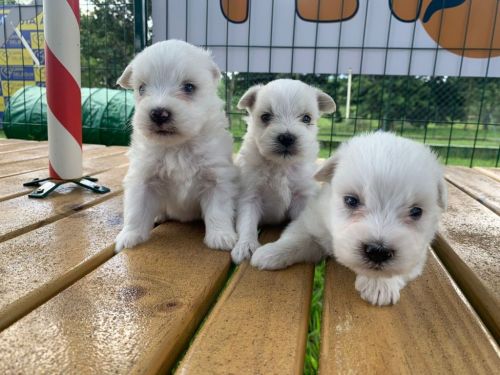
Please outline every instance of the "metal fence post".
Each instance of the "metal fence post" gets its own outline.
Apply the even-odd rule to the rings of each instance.
[[[134,48],[136,52],[140,52],[145,48],[147,39],[147,23],[146,0],[134,0]]]

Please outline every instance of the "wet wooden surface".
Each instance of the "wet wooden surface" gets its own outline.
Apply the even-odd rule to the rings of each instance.
[[[496,213],[498,216],[500,213],[500,185],[497,181],[477,170],[463,167],[448,167],[446,170],[446,177],[449,182]]]
[[[429,374],[497,374],[500,364],[497,348],[485,331],[476,315],[457,291],[452,282],[434,256],[430,256],[424,274],[402,290],[400,301],[395,306],[375,307],[363,301],[354,287],[355,276],[353,272],[332,261],[328,262],[325,288],[320,361],[320,374]]]
[[[313,265],[300,264],[278,272],[256,270],[246,262],[236,270],[214,309],[193,342],[176,372],[178,374],[245,374],[251,369],[252,373],[263,374],[281,373],[286,374],[301,374],[303,370],[309,315],[314,269]],[[281,231],[275,228],[265,231],[261,237],[261,243],[277,240]]]
[[[281,272],[261,272],[243,264],[231,274],[229,253],[209,250],[203,244],[204,229],[201,223],[184,224],[169,222],[156,228],[150,241],[137,248],[114,255],[112,243],[122,224],[122,180],[127,168],[126,147],[84,146],[84,169],[113,190],[110,194],[98,195],[67,185],[47,200],[30,200],[22,183],[36,177],[45,177],[47,172],[47,143],[0,139],[0,373],[164,373],[174,368],[180,374],[254,374],[259,373],[280,374],[301,373],[303,365],[312,285],[313,265],[298,265]],[[446,170],[450,185],[450,208],[444,218],[441,233],[434,245],[447,270],[432,256],[423,276],[403,290],[400,303],[392,307],[376,308],[364,303],[354,289],[354,274],[329,261],[325,288],[320,367],[323,374],[388,372],[409,373],[496,373],[500,367],[498,347],[493,341],[499,317],[499,222],[498,211],[500,180],[498,169],[482,168],[467,169],[450,167]],[[271,240],[279,233],[264,231],[264,240]]]
[[[497,213],[485,206],[480,202],[453,185],[449,184],[448,189],[448,211],[443,215],[440,231],[433,246],[437,254],[440,258],[497,340],[500,340],[500,219]],[[500,189],[500,183],[492,180],[496,190]],[[474,178],[473,173],[470,180]]]

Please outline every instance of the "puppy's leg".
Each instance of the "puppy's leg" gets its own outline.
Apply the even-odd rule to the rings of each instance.
[[[374,305],[380,306],[397,303],[400,297],[400,290],[407,284],[402,276],[397,276],[386,278],[382,277],[378,278],[361,275],[357,275],[355,285],[356,290],[359,291],[362,299]]]
[[[237,264],[241,263],[243,260],[248,259],[252,256],[252,254],[260,245],[258,241],[258,225],[261,214],[260,209],[260,203],[257,199],[247,200],[242,201],[239,202],[237,218],[237,225],[238,241],[231,253],[233,261]]]
[[[119,252],[124,248],[129,248],[134,246],[147,240],[153,227],[155,218],[158,213],[158,197],[156,193],[145,185],[136,183],[126,186],[124,194],[124,227],[118,235],[115,241],[115,252]]]
[[[237,237],[234,227],[234,194],[232,194],[234,186],[216,185],[202,196],[201,203],[205,225],[206,232],[204,241],[207,246],[214,249],[227,250],[231,250],[236,243]]]
[[[252,265],[260,269],[273,270],[285,268],[296,263],[305,262],[317,262],[323,258],[324,252],[320,245],[317,244],[306,230],[301,220],[298,220],[291,223],[282,234],[280,238],[276,241],[265,245],[257,249],[253,255],[251,261]]]

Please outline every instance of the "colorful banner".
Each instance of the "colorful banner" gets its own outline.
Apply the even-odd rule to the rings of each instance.
[[[495,0],[252,0],[193,0],[177,1],[153,0],[153,38],[155,42],[167,39],[181,39],[197,45],[206,46],[211,49],[221,69],[230,71],[346,74],[350,69],[353,73],[391,75],[500,77],[500,2]]]
[[[45,86],[45,66],[44,35],[42,5],[21,6],[17,5],[6,6],[0,6],[0,120],[2,122],[6,104],[8,104],[8,99],[20,89],[29,86]]]

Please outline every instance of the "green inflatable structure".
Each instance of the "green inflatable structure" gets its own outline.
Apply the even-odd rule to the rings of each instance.
[[[131,130],[131,120],[134,110],[134,100],[132,91],[117,90],[98,88],[82,88],[83,143],[110,145],[129,145]],[[7,137],[12,138],[32,140],[47,140],[47,106],[45,88],[34,86],[19,90],[10,98],[9,103],[4,115],[3,128]]]

